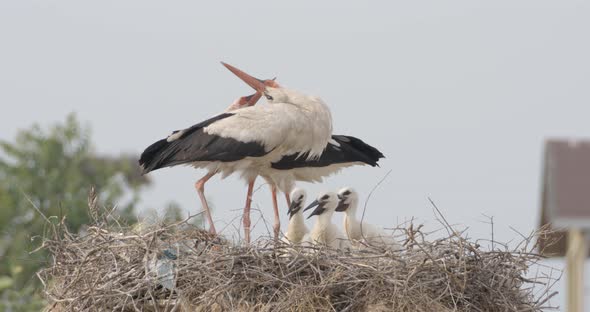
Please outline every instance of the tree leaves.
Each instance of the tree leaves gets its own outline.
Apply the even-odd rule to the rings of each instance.
[[[38,240],[31,240],[34,236],[42,235],[47,221],[36,211],[26,197],[28,197],[45,216],[56,216],[55,220],[60,220],[64,215],[69,228],[76,231],[91,220],[88,211],[88,192],[95,186],[97,195],[96,205],[109,207],[116,206],[121,208],[116,210],[123,222],[132,223],[136,221],[135,206],[139,198],[139,192],[149,181],[146,177],[141,175],[137,163],[137,155],[98,155],[92,145],[89,127],[80,124],[75,115],[70,113],[63,123],[59,123],[47,128],[34,125],[27,129],[18,132],[13,142],[0,142],[0,256],[3,260],[0,264],[0,279],[4,281],[12,281],[10,287],[15,289],[38,284],[34,274],[46,260],[44,254],[29,254],[36,246]],[[23,269],[16,273],[12,270],[17,265]]]

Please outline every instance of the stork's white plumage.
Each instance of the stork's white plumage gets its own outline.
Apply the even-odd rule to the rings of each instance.
[[[244,143],[255,142],[262,145],[269,154],[260,159],[273,162],[280,160],[282,156],[294,153],[308,153],[308,159],[317,159],[322,153],[332,134],[331,118],[329,110],[325,103],[314,97],[306,97],[295,91],[284,89],[275,89],[268,86],[265,93],[270,94],[280,95],[284,102],[269,100],[269,105],[248,107],[237,111],[232,117],[223,119],[204,128],[205,133],[225,138],[231,138]]]
[[[308,218],[313,216],[317,216],[317,219],[309,234],[309,241],[314,244],[319,244],[328,246],[332,248],[341,249],[350,247],[350,242],[346,236],[337,226],[332,223],[332,217],[338,204],[338,198],[336,193],[332,192],[325,192],[319,194],[317,199],[308,206],[304,211],[317,207]]]
[[[289,221],[287,229],[285,236],[286,241],[290,243],[295,244],[301,243],[304,237],[309,231],[305,224],[303,215],[303,211],[304,205],[306,201],[306,192],[302,189],[297,188],[289,195],[292,200],[288,210],[289,217]]]
[[[345,212],[343,227],[348,238],[353,244],[364,241],[369,245],[395,249],[400,249],[401,247],[397,242],[393,236],[386,233],[383,228],[358,220],[356,215],[358,204],[358,193],[353,189],[349,187],[344,187],[338,193],[338,197],[339,201],[335,211]]]

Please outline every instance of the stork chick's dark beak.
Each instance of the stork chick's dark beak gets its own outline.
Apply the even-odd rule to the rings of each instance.
[[[263,80],[253,77],[237,68],[233,66],[223,62],[221,62],[225,67],[237,76],[247,84],[260,93],[264,93],[266,86],[274,87],[278,87],[278,84],[273,80],[275,79],[269,80]]]
[[[292,201],[289,207],[288,211],[289,219],[301,209],[301,202],[297,201]]]
[[[346,200],[342,199],[341,199],[338,204],[338,205],[335,209],[335,211],[340,212],[346,211],[350,205],[351,204],[347,204],[343,202]]]
[[[303,210],[304,212],[314,207],[319,205],[319,201],[317,199],[315,200],[311,203]]]
[[[314,200],[309,206],[304,209],[304,211],[306,211],[312,208],[317,206],[317,208],[309,215],[307,219],[311,218],[313,216],[317,215],[321,215],[326,209],[324,208],[324,204],[319,202],[318,200]]]

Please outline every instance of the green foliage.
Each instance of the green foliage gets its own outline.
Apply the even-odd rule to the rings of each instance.
[[[16,289],[10,288],[0,293],[0,311],[24,312],[33,311],[42,311],[45,305],[45,302],[42,297],[36,289],[34,285],[28,285],[20,289]]]
[[[117,212],[122,220],[130,224],[136,221],[134,208],[139,198],[139,190],[149,181],[140,174],[135,155],[108,157],[96,155],[91,142],[89,129],[80,125],[74,115],[69,115],[63,124],[57,124],[47,129],[43,129],[37,125],[19,132],[13,142],[0,142],[0,260],[0,302],[8,299],[15,290],[25,291],[36,287],[38,282],[34,274],[47,260],[46,255],[40,252],[31,253],[41,242],[40,238],[47,229],[46,215],[53,222],[58,222],[64,217],[70,230],[75,232],[90,220],[87,211],[87,194],[93,184],[100,195],[98,205],[103,206],[117,205]]]

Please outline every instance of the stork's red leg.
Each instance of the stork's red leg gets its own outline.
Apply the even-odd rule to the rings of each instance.
[[[274,236],[275,240],[279,240],[280,228],[280,223],[278,206],[276,190],[276,185],[272,183],[271,189],[272,193],[272,197],[274,213],[274,226],[273,224]]]
[[[204,186],[207,181],[213,176],[215,175],[215,172],[211,172],[199,180],[195,183],[195,187],[199,196],[208,222],[210,227],[209,230],[211,233],[216,234],[216,230],[213,222],[210,210],[208,206],[208,204],[204,194]]]
[[[243,223],[245,235],[245,240],[247,245],[248,244],[250,243],[250,228],[251,224],[250,215],[250,211],[252,199],[252,195],[255,181],[256,178],[254,178],[248,183],[248,188],[246,202],[243,214]]]

